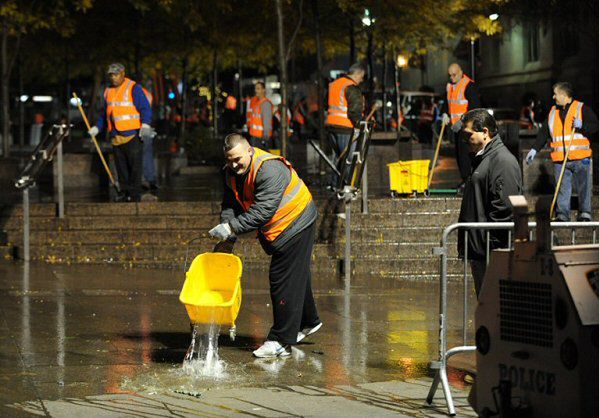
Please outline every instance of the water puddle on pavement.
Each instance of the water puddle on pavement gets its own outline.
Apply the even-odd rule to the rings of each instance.
[[[226,370],[227,366],[225,362],[219,358],[218,351],[218,340],[220,329],[220,325],[215,324],[203,325],[197,324],[193,326],[191,344],[185,357],[182,368],[180,370],[182,373],[198,378],[206,377],[216,379],[222,379],[227,377]]]
[[[174,364],[167,368],[155,364],[149,365],[148,372],[125,378],[122,382],[121,389],[136,392],[157,393],[172,392],[194,396],[201,396],[201,391],[223,387],[229,387],[246,382],[248,378],[245,364],[228,364],[218,356],[218,342],[220,330],[220,326],[216,324],[202,324],[192,326],[191,341],[190,346],[181,365]]]

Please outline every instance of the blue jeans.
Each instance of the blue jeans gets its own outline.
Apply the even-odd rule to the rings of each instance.
[[[578,195],[579,210],[578,212],[579,218],[582,213],[591,214],[591,195],[592,179],[590,158],[567,162],[561,186],[558,194],[556,214],[560,220],[570,220],[570,205],[572,190],[572,183],[574,182]],[[554,174],[557,183],[563,164],[554,163]]]
[[[153,144],[154,138],[147,138],[143,140],[143,155],[142,162],[143,172],[143,176],[148,183],[156,183],[156,174],[154,162],[153,149]]]
[[[351,140],[352,134],[339,133],[335,132],[330,132],[328,133],[330,145],[333,151],[334,160],[340,172],[344,171],[346,175],[345,176],[346,182],[350,182],[347,176],[349,169],[349,164],[345,165],[345,160],[347,160],[355,150],[356,146],[356,142],[353,142],[348,153],[346,152],[342,161],[336,162],[339,157],[347,147]],[[340,177],[333,173],[332,180],[332,187],[337,187]]]

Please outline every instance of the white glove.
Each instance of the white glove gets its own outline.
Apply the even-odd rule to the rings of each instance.
[[[99,132],[99,129],[95,126],[88,130],[88,134],[93,137],[97,136]]]
[[[443,113],[441,117],[442,121],[442,124],[447,125],[449,125],[450,121],[450,120],[449,116],[445,113]]]
[[[227,239],[228,238],[232,235],[232,231],[231,228],[228,223],[221,223],[209,231],[209,235],[222,241]]]
[[[537,153],[538,152],[534,149],[531,149],[527,155],[526,157],[526,161],[527,165],[528,165],[532,164],[533,160],[535,157]]]
[[[455,133],[458,133],[462,128],[463,123],[461,122],[463,121],[459,120],[451,126],[451,130]]]
[[[139,134],[142,139],[147,138],[151,138],[153,132],[151,126],[147,124],[142,124],[140,130]]]

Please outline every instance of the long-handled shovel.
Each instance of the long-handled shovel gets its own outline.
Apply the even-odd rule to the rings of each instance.
[[[551,205],[550,210],[550,218],[553,220],[555,207],[557,199],[561,186],[566,167],[568,160],[569,154],[573,139],[574,139],[575,129],[573,128],[570,136],[570,140],[567,147],[564,157],[558,180]]]
[[[120,194],[120,190],[119,187],[115,181],[113,176],[107,164],[102,152],[96,139],[94,135],[90,135],[92,140],[98,153],[102,163],[108,175],[112,185],[117,193]],[[81,102],[76,94],[73,91],[73,96],[75,99],[79,110],[86,125],[88,132],[91,128],[88,119],[81,105]]]

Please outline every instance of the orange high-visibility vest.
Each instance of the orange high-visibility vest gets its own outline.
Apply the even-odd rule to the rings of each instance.
[[[352,85],[357,85],[351,78],[345,77],[341,77],[329,84],[328,104],[328,108],[326,120],[326,124],[353,128],[353,124],[348,117],[348,105],[345,94],[347,88]]]
[[[262,119],[261,109],[263,102],[268,102],[272,108],[273,106],[271,101],[265,97],[266,98],[259,99],[256,95],[249,101],[249,105],[247,107],[247,112],[246,116],[247,120],[247,124],[249,131],[250,136],[254,137],[259,138],[263,137],[264,131],[264,127]],[[270,133],[269,137],[272,137],[272,119],[271,122]]]
[[[246,213],[254,203],[254,185],[257,173],[265,161],[277,159],[282,161],[289,169],[291,173],[291,179],[284,193],[281,201],[275,214],[266,224],[258,229],[269,242],[273,241],[296,219],[300,216],[303,211],[312,200],[312,196],[305,184],[299,177],[289,162],[281,156],[273,155],[258,148],[254,147],[254,154],[252,158],[252,162],[244,181],[241,194],[236,183],[236,177],[227,170],[227,184],[234,193],[236,199]]]
[[[448,83],[446,88],[447,92],[448,109],[449,109],[451,123],[454,124],[460,120],[461,116],[468,111],[468,101],[465,96],[466,87],[473,81],[467,76],[463,75],[462,79],[457,84]]]
[[[225,109],[230,110],[235,110],[237,106],[237,99],[232,95],[228,95],[225,104]]]
[[[105,89],[104,94],[106,105],[106,113],[109,132],[113,130],[113,125],[119,131],[127,131],[139,129],[141,126],[140,114],[134,105],[133,101],[132,90],[136,83],[128,78],[125,78],[122,84],[118,87],[109,87]]]
[[[568,156],[568,160],[579,160],[592,157],[592,153],[589,140],[577,131],[572,138],[572,128],[573,122],[576,116],[582,120],[582,111],[583,103],[575,100],[573,100],[570,105],[563,124],[555,105],[552,107],[548,117],[548,127],[550,132],[551,138],[550,146],[552,150],[551,157],[554,163],[558,163],[563,162],[566,149],[570,144],[570,150]]]
[[[293,121],[298,123],[300,125],[305,125],[306,121],[304,115],[305,110],[305,106],[300,101],[295,107],[293,113]]]

